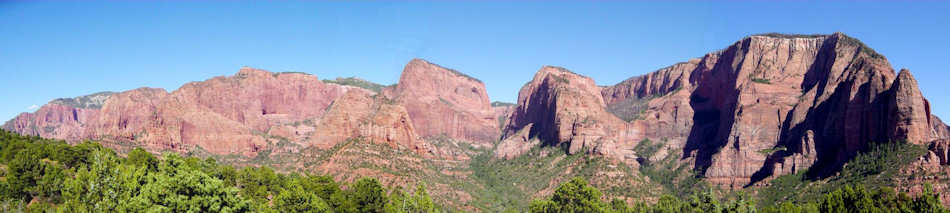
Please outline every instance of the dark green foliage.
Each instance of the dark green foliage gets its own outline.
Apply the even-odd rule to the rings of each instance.
[[[437,64],[426,61],[426,63],[428,63],[436,66],[443,69],[447,70],[452,73],[458,76],[460,76],[476,82],[482,83],[482,81],[476,78],[472,77],[468,75],[453,69],[447,68]]]
[[[347,191],[350,197],[354,202],[356,209],[360,212],[383,212],[385,204],[387,203],[387,198],[385,194],[383,186],[375,179],[369,178],[361,178],[352,185],[350,190]]]
[[[573,178],[568,182],[561,185],[557,188],[552,197],[551,201],[556,204],[558,212],[593,212],[602,211],[605,206],[600,202],[601,193],[600,191],[588,185],[587,181],[581,178]]]
[[[862,186],[853,187],[849,186],[845,186],[823,196],[822,200],[818,206],[819,212],[950,212],[940,204],[939,199],[933,193],[929,186],[923,194],[917,197],[912,198],[903,193],[895,193],[895,191],[889,188],[880,188],[874,191],[870,191]]]
[[[409,195],[405,194],[401,188],[394,189],[390,194],[389,203],[385,204],[386,212],[410,212],[414,213],[419,212],[419,213],[428,212],[441,212],[436,207],[423,184],[419,184],[413,194]]]
[[[871,190],[883,187],[897,187],[893,180],[900,175],[900,168],[913,162],[926,153],[925,147],[899,141],[897,142],[871,143],[869,147],[847,162],[838,175],[825,179],[826,183],[820,184],[811,184],[812,178],[808,176],[809,172],[802,172],[780,176],[769,182],[770,185],[759,190],[760,205],[776,205],[783,202],[803,202],[819,200],[822,194],[829,193],[841,186],[850,184],[868,186]]]
[[[693,174],[687,165],[678,164],[677,161],[680,157],[678,153],[668,154],[661,159],[657,159],[651,160],[657,152],[664,148],[666,141],[654,142],[648,139],[644,139],[637,144],[634,149],[640,158],[638,160],[641,164],[640,169],[640,173],[650,178],[661,185],[667,193],[671,193],[679,197],[683,197],[700,190],[706,187],[703,181]]]
[[[268,197],[269,196],[279,191],[280,181],[276,173],[268,167],[246,167],[238,172],[237,183],[241,190],[241,194],[258,202],[266,202]]]
[[[297,179],[296,184],[301,186],[304,190],[313,192],[319,197],[324,200],[329,200],[333,194],[340,193],[340,185],[334,181],[331,177],[327,176],[305,176]]]
[[[620,200],[614,200],[608,203],[602,201],[598,190],[590,186],[582,179],[576,178],[559,186],[549,199],[532,201],[530,212],[640,212],[663,213],[695,212],[700,213],[719,213],[734,212],[739,213],[762,212],[789,212],[793,213],[804,212],[891,212],[950,212],[941,204],[937,195],[927,186],[925,192],[917,197],[912,197],[885,187],[872,192],[861,186],[854,187],[847,185],[829,193],[824,194],[818,202],[795,203],[787,202],[759,209],[743,195],[730,199],[719,199],[711,191],[699,192],[694,192],[685,199],[680,199],[671,195],[664,195],[653,205],[638,202],[631,206]]]
[[[158,163],[159,163],[158,159],[151,154],[140,148],[134,148],[127,156],[125,162],[132,165],[145,168],[149,170],[153,170],[153,171],[158,169]]]
[[[752,78],[751,80],[756,83],[769,84],[771,84],[769,79],[759,78]]]
[[[282,191],[274,200],[274,208],[287,212],[326,212],[330,211],[330,206],[325,201],[312,191],[305,190],[303,187],[298,186]]]
[[[329,177],[293,174],[280,174],[267,167],[248,167],[238,170],[226,165],[220,165],[212,158],[202,159],[165,153],[160,159],[141,149],[131,150],[125,159],[95,143],[87,142],[73,146],[57,141],[21,136],[0,130],[0,209],[21,212],[332,212],[335,207],[338,212],[432,212],[438,211],[424,187],[419,185],[412,196],[403,196],[406,204],[398,206],[385,194],[387,190],[374,178],[362,178],[351,185],[345,190],[341,190],[341,185]],[[392,211],[386,211],[386,206],[393,206]],[[332,207],[329,201],[337,202]]]
[[[842,34],[841,33],[838,39],[838,45],[851,46],[856,47],[860,53],[864,53],[872,58],[877,59],[882,59],[885,57],[874,50],[859,40],[855,38]]]
[[[842,170],[840,175],[833,178],[836,180],[847,182],[854,182],[872,185],[892,186],[889,180],[877,180],[864,178],[870,176],[882,176],[888,179],[900,173],[895,165],[907,165],[926,153],[926,149],[921,146],[912,144],[902,141],[897,142],[877,143],[871,145],[867,151],[860,154],[846,164]]]

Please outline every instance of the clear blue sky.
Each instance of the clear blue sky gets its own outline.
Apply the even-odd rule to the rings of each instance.
[[[214,76],[231,75],[244,65],[276,71],[294,71],[312,73],[322,79],[343,76],[355,76],[385,84],[395,83],[405,63],[416,56],[461,71],[484,81],[493,100],[515,101],[519,89],[542,65],[558,65],[592,77],[601,85],[610,84],[723,48],[747,35],[766,32],[798,33],[802,34],[844,32],[863,41],[887,57],[895,68],[907,67],[912,70],[937,114],[945,118],[950,115],[950,87],[946,63],[950,60],[950,4],[941,2],[890,3],[884,2],[786,2],[782,3],[734,2],[519,2],[280,2],[104,2],[56,1],[22,2],[0,1],[0,120],[5,121],[19,113],[58,97],[71,97],[102,91],[122,91],[144,86],[165,88],[169,92],[190,81],[200,81]]]

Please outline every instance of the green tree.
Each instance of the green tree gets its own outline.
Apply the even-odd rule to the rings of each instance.
[[[240,188],[242,195],[252,199],[256,202],[265,202],[268,200],[268,196],[275,194],[279,190],[281,186],[278,175],[271,169],[267,166],[258,168],[250,167],[246,167],[238,172],[237,180],[237,184]]]
[[[605,204],[600,200],[601,192],[595,188],[590,186],[587,181],[579,177],[575,177],[566,183],[560,185],[555,191],[550,200],[534,201],[529,208],[533,212],[605,212],[607,208]]]
[[[351,186],[352,190],[349,194],[349,197],[355,205],[358,212],[384,212],[384,207],[388,200],[387,199],[382,185],[374,178],[360,178]]]
[[[297,186],[298,187],[292,187],[288,190],[283,191],[274,198],[274,208],[282,212],[330,212],[330,206],[314,192],[305,190],[301,187]]]
[[[143,167],[150,171],[154,171],[158,169],[159,160],[150,153],[141,148],[136,148],[129,152],[125,161],[128,164],[136,166]]]
[[[133,198],[127,210],[136,211],[167,212],[250,212],[250,202],[239,196],[237,188],[225,186],[222,180],[216,179],[197,169],[187,166],[182,159],[174,155],[165,155],[166,160],[159,164],[159,173],[148,173],[147,183],[141,187],[141,192]]]
[[[101,150],[96,150],[89,154],[90,164],[86,165],[80,165],[73,177],[65,180],[61,191],[65,202],[61,208],[77,212],[104,212],[121,211],[140,187],[140,183],[144,182],[145,173],[143,169],[118,164],[115,154]]]
[[[438,212],[437,208],[429,195],[424,184],[421,183],[417,185],[416,189],[412,198],[413,202],[412,209],[409,209],[409,212]]]

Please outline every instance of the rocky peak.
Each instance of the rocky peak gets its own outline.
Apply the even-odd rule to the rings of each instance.
[[[498,138],[499,132],[497,125],[497,120],[491,106],[484,84],[480,81],[457,71],[440,66],[421,59],[414,59],[407,64],[393,93],[397,101],[406,108],[416,129],[421,136],[426,137],[445,135],[451,138],[477,142],[482,145],[489,145]]]
[[[893,97],[893,101],[889,105],[889,113],[892,117],[888,124],[893,126],[889,130],[888,137],[893,138],[905,139],[909,142],[920,144],[926,144],[939,137],[937,128],[933,128],[933,122],[931,118],[929,102],[923,97],[918,87],[917,82],[908,69],[902,69],[897,78],[892,85],[890,92]]]
[[[568,144],[571,154],[584,149],[626,159],[637,156],[627,151],[641,139],[663,141],[669,150],[681,150],[682,159],[712,183],[727,187],[740,187],[775,176],[809,169],[817,174],[834,170],[872,141],[905,140],[922,143],[947,135],[946,125],[937,125],[909,72],[897,75],[885,58],[861,42],[842,33],[828,35],[804,35],[766,34],[749,36],[720,51],[629,79],[612,86],[595,87],[592,80],[558,67],[545,66],[520,90],[518,105],[510,115],[504,131],[505,143],[518,143],[530,145],[528,138],[537,137],[545,144]],[[509,144],[501,144],[499,152],[509,157],[522,151]]]
[[[544,66],[536,74],[534,78],[523,87],[519,93],[518,104],[512,112],[504,129],[504,140],[495,152],[508,153],[506,157],[523,153],[509,142],[530,145],[528,138],[538,137],[544,143],[550,145],[567,144],[569,154],[578,153],[583,151],[602,154],[612,154],[616,151],[608,147],[612,144],[627,140],[624,136],[625,126],[624,122],[606,112],[600,89],[591,78],[577,74],[563,68],[551,66]],[[521,139],[511,139],[516,137]]]

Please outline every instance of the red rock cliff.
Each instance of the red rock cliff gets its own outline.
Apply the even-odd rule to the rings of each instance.
[[[592,80],[561,70],[544,68],[519,93],[519,105],[512,114],[504,130],[505,136],[523,137],[521,129],[532,124],[530,134],[549,144],[570,143],[568,151],[574,153],[583,146],[624,159],[631,158],[630,150],[641,138],[662,142],[675,153],[658,153],[662,155],[681,154],[683,163],[690,164],[711,182],[726,187],[740,187],[782,174],[811,169],[820,173],[834,171],[869,143],[878,141],[903,140],[923,144],[946,136],[946,127],[930,114],[928,102],[921,95],[912,76],[906,70],[897,75],[885,58],[855,39],[836,32],[832,35],[805,36],[773,34],[750,36],[720,51],[603,88],[596,88]],[[599,142],[589,145],[590,135]]]
[[[500,133],[496,116],[490,105],[490,100],[482,82],[459,72],[419,59],[414,59],[406,65],[394,92],[395,100],[407,110],[419,135],[425,137],[443,135],[456,139],[471,141],[478,145],[488,146],[498,139]]]

